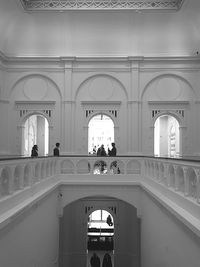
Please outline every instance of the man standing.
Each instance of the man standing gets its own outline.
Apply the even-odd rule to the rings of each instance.
[[[100,267],[100,259],[95,252],[94,252],[90,260],[91,267]]]
[[[56,146],[53,151],[53,155],[55,156],[59,156],[60,155],[59,146],[60,148],[60,143],[56,143]]]
[[[115,146],[115,143],[111,143],[112,147],[111,151],[108,147],[108,155],[111,156],[116,156],[117,152],[117,150]]]

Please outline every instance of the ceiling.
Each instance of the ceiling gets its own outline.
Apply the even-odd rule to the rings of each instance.
[[[39,11],[43,10],[48,11],[57,10],[61,11],[70,10],[147,10],[145,11],[152,10],[174,10],[176,11],[180,9],[184,1],[185,0],[142,0],[103,0],[21,0],[22,5],[25,10],[30,11]]]
[[[76,56],[144,56],[148,57],[155,56],[194,56],[200,49],[200,0],[186,0],[182,1],[176,0],[163,0],[157,1],[149,0],[140,1],[141,7],[137,6],[139,2],[135,0],[123,0],[126,3],[137,3],[130,8],[123,8],[122,0],[105,0],[104,3],[109,2],[120,2],[121,7],[116,10],[98,10],[94,8],[94,4],[96,5],[97,0],[70,0],[71,3],[93,3],[90,8],[83,10],[74,8],[67,10],[66,6],[61,7],[61,3],[69,1],[59,0],[0,0],[0,52],[11,57],[53,57]],[[56,8],[49,9],[51,3],[60,5]],[[36,7],[36,1],[41,6]],[[148,3],[151,3],[148,9]]]

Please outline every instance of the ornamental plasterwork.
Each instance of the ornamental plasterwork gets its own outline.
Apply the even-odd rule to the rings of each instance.
[[[144,10],[148,11],[155,10],[159,10],[178,11],[181,7],[184,1],[185,0],[127,0],[20,0],[22,5],[25,10],[30,11],[42,11],[46,10],[49,11],[56,10],[54,11],[77,10],[133,10],[140,11]]]
[[[175,109],[165,110],[160,110],[156,109],[151,111],[152,113],[151,112],[152,118],[153,118],[160,114],[166,114],[164,113],[169,114],[170,112],[170,114],[172,113],[177,114],[177,115],[182,117],[183,119],[185,116],[185,111],[184,109],[180,109],[174,110]]]
[[[40,101],[42,102],[34,101],[15,101],[15,107],[19,112],[19,117],[21,118],[25,117],[30,114],[36,113],[38,112],[49,118],[53,117],[52,116],[52,113],[55,107],[55,101]]]

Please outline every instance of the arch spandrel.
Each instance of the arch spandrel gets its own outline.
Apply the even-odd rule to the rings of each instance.
[[[87,78],[83,81],[81,83],[75,92],[74,99],[76,101],[83,100],[94,101],[100,101],[119,100],[123,100],[121,99],[127,100],[128,98],[127,91],[125,87],[119,80],[114,77],[110,75],[100,74],[96,75],[94,75]]]
[[[47,76],[39,74],[33,74],[29,75],[26,75],[17,79],[13,84],[9,92],[9,98],[14,100],[34,101],[51,100],[61,100],[62,94],[62,93],[59,87],[56,83],[56,82]],[[32,91],[33,87],[35,89],[36,87],[36,94],[33,95]]]
[[[180,76],[172,74],[163,74],[158,76],[157,76],[150,80],[145,86],[141,93],[141,100],[144,101],[148,101],[152,100],[156,101],[174,101],[189,100],[196,99],[196,94],[193,87],[192,86],[186,79]]]

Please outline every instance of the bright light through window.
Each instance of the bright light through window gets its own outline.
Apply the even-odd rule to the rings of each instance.
[[[96,148],[97,148],[103,144],[106,151],[106,153],[109,146],[111,149],[111,143],[114,142],[114,124],[112,120],[110,117],[103,114],[98,114],[100,115],[95,116],[91,119],[89,123],[88,136],[88,152],[91,153],[92,153],[94,147],[96,146]]]

